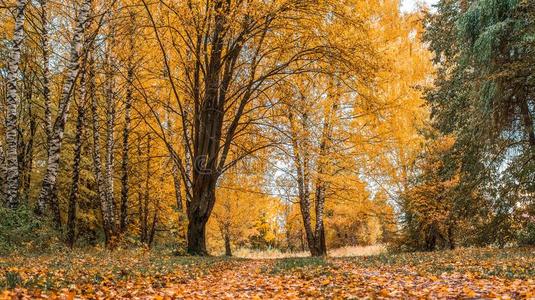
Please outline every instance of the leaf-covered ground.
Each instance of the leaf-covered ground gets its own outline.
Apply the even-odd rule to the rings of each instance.
[[[388,254],[366,257],[327,259],[293,258],[271,260],[177,257],[156,252],[138,251],[93,252],[87,253],[78,252],[41,256],[14,256],[0,259],[0,299],[25,298],[93,299],[114,298],[157,299],[238,299],[296,298],[376,299],[535,299],[535,249],[529,248],[500,250],[482,249],[466,249],[442,252],[392,255]]]

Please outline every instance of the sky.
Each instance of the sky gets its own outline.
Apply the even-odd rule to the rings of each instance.
[[[418,8],[418,3],[426,3],[427,5],[431,5],[438,2],[438,0],[401,0],[402,5],[401,10],[404,11],[412,11]]]

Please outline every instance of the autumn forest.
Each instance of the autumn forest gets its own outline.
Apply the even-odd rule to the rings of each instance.
[[[438,0],[407,11],[400,0],[0,0],[0,299],[56,298],[61,299],[269,299],[273,298],[382,299],[532,299],[535,293],[535,0]]]

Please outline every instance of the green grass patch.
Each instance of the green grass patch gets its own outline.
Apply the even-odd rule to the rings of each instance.
[[[298,269],[308,269],[313,268],[326,267],[330,266],[327,260],[323,258],[318,258],[308,257],[306,258],[285,258],[276,260],[270,272],[270,273],[275,274],[286,272]]]

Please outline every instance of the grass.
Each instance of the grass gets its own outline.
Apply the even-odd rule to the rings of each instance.
[[[144,249],[107,251],[102,249],[86,249],[41,255],[18,255],[0,258],[0,289],[18,287],[37,287],[45,290],[68,286],[72,284],[112,284],[124,280],[132,280],[149,276],[154,277],[171,274],[185,278],[194,278],[205,274],[207,270],[215,265],[229,261],[227,257],[203,257],[175,256],[165,252],[153,251],[148,251]]]
[[[479,278],[487,278],[496,277],[512,279],[529,279],[535,277],[535,248],[498,249],[490,248],[468,248],[449,251],[393,254],[385,252],[383,245],[372,247],[351,247],[329,251],[330,257],[325,259],[305,257],[306,253],[283,253],[274,251],[260,252],[244,251],[235,253],[245,258],[173,256],[171,252],[149,251],[144,249],[107,251],[101,249],[68,251],[37,256],[33,255],[19,255],[0,258],[0,290],[14,287],[37,288],[44,290],[55,290],[73,285],[93,284],[111,286],[126,281],[138,281],[150,278],[160,287],[165,287],[166,283],[175,282],[183,283],[207,274],[216,269],[238,267],[244,263],[257,262],[263,274],[272,275],[291,273],[322,275],[332,272],[341,264],[351,266],[356,269],[381,270],[439,276],[445,273],[471,274]]]
[[[465,248],[445,251],[427,252],[403,253],[394,254],[388,253],[372,256],[348,258],[355,266],[366,268],[382,268],[386,267],[395,268],[417,268],[425,272],[436,275],[454,272],[476,274],[481,277],[489,277],[493,276],[509,278],[531,278],[535,277],[535,249],[531,247],[523,248],[508,248],[504,249],[488,248]]]
[[[269,273],[275,274],[282,273],[290,271],[293,271],[297,269],[306,269],[311,268],[326,267],[330,265],[327,260],[323,258],[300,257],[298,258],[285,258],[276,260],[271,269]]]
[[[304,251],[300,252],[283,252],[278,249],[270,249],[261,251],[244,248],[242,248],[233,252],[235,257],[251,259],[276,259],[308,257],[310,256],[309,252]],[[328,253],[328,257],[346,257],[369,256],[382,254],[386,253],[386,247],[380,243],[379,245],[363,246],[351,246],[329,250]]]

